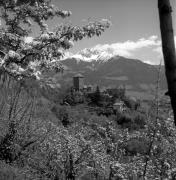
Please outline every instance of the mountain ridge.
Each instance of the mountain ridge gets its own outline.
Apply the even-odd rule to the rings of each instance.
[[[115,87],[124,84],[129,88],[127,89],[136,90],[141,90],[139,91],[155,88],[156,83],[158,75],[158,68],[157,66],[148,64],[136,59],[124,58],[126,57],[119,56],[115,56],[111,58],[110,58],[105,61],[97,60],[97,59],[89,61],[85,61],[80,59],[74,58],[69,58],[62,61],[62,63],[65,67],[66,68],[63,76],[65,79],[70,79],[70,83],[71,83],[71,79],[76,73],[80,73],[84,75],[85,79],[85,83],[88,84],[98,85],[102,87]],[[164,72],[164,68],[162,68],[162,70],[160,74],[161,84],[161,89],[165,89],[167,87],[166,84],[165,76]]]

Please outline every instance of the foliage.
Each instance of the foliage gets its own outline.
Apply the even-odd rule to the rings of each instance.
[[[122,126],[124,128],[128,128],[130,130],[137,130],[142,129],[144,128],[146,123],[146,119],[147,117],[139,112],[133,111],[135,112],[131,111],[128,111],[130,112],[120,113],[121,112],[117,113],[117,115],[116,120],[118,124]]]
[[[11,75],[19,79],[26,77],[33,77],[37,79],[42,79],[42,74],[46,69],[60,71],[61,69],[61,63],[58,61],[63,57],[64,50],[68,49],[72,47],[74,43],[73,42],[83,39],[85,37],[91,37],[95,35],[99,36],[104,30],[110,26],[110,22],[106,20],[103,20],[99,22],[90,22],[86,25],[82,27],[75,26],[57,23],[59,25],[52,30],[48,28],[47,22],[55,17],[61,18],[65,18],[71,15],[70,11],[59,10],[55,5],[51,4],[51,1],[45,0],[1,0],[0,3],[2,24],[4,25],[0,29],[0,46],[1,54],[0,65],[2,70],[7,72]],[[38,36],[32,38],[30,43],[26,40],[36,28],[38,27],[40,31]]]
[[[132,156],[139,154],[143,154],[144,156],[147,152],[148,148],[148,142],[145,142],[147,141],[143,138],[138,138],[139,137],[135,138],[132,138],[126,142],[126,144],[124,148],[125,148],[127,154],[130,155],[134,155]]]
[[[137,110],[140,105],[139,99],[138,101],[136,98],[130,97],[125,96],[123,99],[124,102],[127,107],[133,110]]]
[[[59,60],[63,54],[62,50],[68,49],[73,45],[72,41],[80,40],[84,37],[91,37],[94,35],[99,35],[105,28],[109,27],[109,23],[105,22],[91,22],[83,27],[73,27],[70,25],[60,25],[52,33],[47,27],[45,22],[57,16],[63,18],[70,16],[71,12],[59,10],[48,1],[40,0],[0,0],[1,13],[3,26],[0,31],[1,55],[1,69],[7,73],[1,74],[0,89],[1,94],[0,99],[0,121],[1,125],[0,144],[0,177],[9,179],[11,178],[15,179],[37,180],[41,179],[48,180],[71,180],[88,178],[95,179],[106,179],[110,180],[117,179],[175,179],[176,170],[176,130],[173,123],[173,118],[168,108],[163,107],[159,110],[159,103],[154,103],[146,116],[136,110],[139,104],[135,101],[129,98],[125,99],[123,90],[119,95],[116,91],[114,96],[123,97],[126,104],[131,110],[122,114],[118,114],[116,119],[104,116],[98,116],[94,111],[89,113],[89,109],[85,104],[74,106],[60,106],[47,101],[33,86],[34,84],[29,81],[21,81],[17,83],[12,77],[18,78],[29,77],[41,78],[40,73],[44,73],[45,68],[51,69],[60,70]],[[25,42],[25,37],[29,37],[31,28],[30,21],[40,27],[40,35],[36,37],[29,43]],[[94,94],[94,99],[95,105],[101,105],[101,94],[98,87]],[[32,88],[32,92],[28,93],[25,88],[25,86]]]
[[[112,96],[113,96],[114,101],[117,99],[121,99],[121,100],[125,98],[126,94],[126,90],[125,87],[118,87],[120,88],[108,89],[107,90],[108,94]]]
[[[70,123],[69,118],[70,120],[69,115],[69,113],[67,108],[63,106],[64,107],[60,107],[55,105],[56,106],[52,107],[51,111],[52,109],[52,111],[61,122],[62,122],[63,126],[67,127]]]
[[[65,103],[73,106],[74,105],[84,103],[85,96],[83,92],[79,91],[75,91],[71,89],[64,97],[63,99],[63,103]]]
[[[12,83],[11,81],[10,87],[5,87],[5,85],[1,88],[1,92],[4,96],[0,98],[0,103],[2,108],[1,113],[1,123],[5,125],[5,130],[4,128],[1,135],[2,137],[0,143],[0,159],[5,161],[8,162],[13,162],[19,156],[21,152],[17,152],[15,146],[16,146],[20,145],[18,143],[22,144],[21,145],[21,150],[26,146],[27,140],[26,143],[21,140],[17,139],[17,135],[20,139],[22,134],[24,135],[21,128],[24,128],[24,130],[28,130],[25,128],[29,128],[28,125],[30,126],[27,121],[27,118],[29,122],[30,121],[32,117],[30,114],[33,110],[33,103],[29,97],[30,96],[26,96],[26,100],[23,99],[24,95],[24,92],[20,85]],[[25,118],[26,122],[24,120]],[[26,134],[27,136],[27,131]]]
[[[32,109],[26,104],[27,94],[22,90],[20,96],[15,100],[18,100],[18,105],[8,109],[3,104],[2,98],[1,100],[2,114],[1,114],[3,124],[8,121],[3,121],[7,112],[9,116],[9,109],[13,109],[11,120],[9,120],[9,126],[3,126],[7,128],[1,136],[1,145],[6,144],[8,148],[4,151],[10,155],[1,157],[1,162],[5,160],[4,167],[9,166],[10,173],[18,175],[20,177],[24,175],[26,179],[72,179],[82,179],[87,178],[96,179],[125,179],[146,177],[146,179],[155,179],[163,177],[171,178],[175,172],[174,168],[176,163],[175,155],[175,130],[171,120],[164,118],[167,117],[166,111],[161,111],[156,121],[155,105],[151,107],[150,113],[145,118],[145,127],[139,125],[138,128],[134,128],[129,132],[130,128],[136,126],[129,126],[128,129],[118,125],[113,118],[102,116],[97,116],[96,113],[89,112],[85,105],[73,106],[48,105],[47,107],[52,109],[52,111],[59,120],[54,121],[54,117],[47,116],[48,112],[47,109],[41,109],[38,107],[43,107],[44,100],[36,99]],[[33,109],[38,109],[31,114],[33,118],[29,121],[29,114],[28,113],[21,119],[22,111],[15,119],[14,116],[18,112],[21,106],[29,112]],[[133,123],[139,123],[143,117],[139,112],[132,111],[127,117],[133,118]],[[12,137],[8,139],[10,133],[10,122],[14,122],[16,130]],[[8,92],[11,97],[8,103],[17,96],[18,88],[14,88],[17,90]],[[63,122],[65,117],[69,122],[66,126]],[[33,102],[32,99],[28,102]],[[6,138],[9,141],[4,141]],[[2,171],[6,173],[7,170]]]
[[[88,98],[90,98],[90,104],[93,104],[99,106],[100,104],[101,99],[102,101],[102,95],[101,95],[99,87],[97,85],[95,92],[92,93],[88,95]]]
[[[2,162],[0,162],[0,176],[2,180],[23,180],[25,179],[25,175],[21,174],[21,171],[20,173],[19,169],[13,167]]]

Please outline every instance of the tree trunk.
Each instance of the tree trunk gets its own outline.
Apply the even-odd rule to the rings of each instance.
[[[174,122],[176,126],[176,58],[175,49],[174,36],[172,22],[172,17],[171,15],[172,11],[171,7],[170,2],[169,0],[158,0],[159,15],[160,21],[160,25],[162,44],[162,48],[164,59],[165,67],[165,71],[168,87],[168,95],[170,96],[172,108],[173,108],[174,116]]]

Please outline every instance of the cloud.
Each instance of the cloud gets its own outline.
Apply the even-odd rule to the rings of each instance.
[[[163,63],[163,57],[162,48],[163,47],[160,46],[156,47],[154,50],[153,48],[153,52],[157,53],[156,54],[156,58],[158,61],[158,65],[161,60],[163,65],[164,61]],[[153,62],[149,63],[152,64],[152,63]]]
[[[162,54],[162,49],[160,45],[159,47],[158,47],[154,49],[153,50],[153,51],[158,53],[161,54]]]
[[[112,44],[98,45],[93,48],[100,51],[102,51],[110,52],[116,55],[131,57],[134,56],[136,51],[142,49],[142,48],[157,47],[162,43],[159,41],[157,36],[150,36],[150,37],[146,39],[147,38],[142,38],[136,41],[129,41],[129,40],[124,42],[120,42]]]
[[[162,49],[161,42],[160,40],[160,45],[152,50],[157,53],[158,53],[158,58],[161,58],[159,59],[163,58],[163,54]],[[175,45],[176,47],[176,36],[174,36]]]
[[[114,56],[122,56],[124,57],[138,59],[146,63],[153,64],[160,64],[161,60],[163,65],[163,56],[162,52],[161,41],[158,37],[154,35],[147,38],[141,38],[135,41],[130,41],[130,40],[123,42],[119,42],[111,44],[99,44],[91,48],[86,48],[75,54],[68,53],[65,58],[72,57],[73,57],[79,60],[83,60],[87,61],[98,60],[105,61],[113,57]],[[176,36],[174,37],[175,41],[175,46],[176,44]]]
[[[73,54],[69,52],[65,52],[65,56],[62,58],[64,59],[72,57],[77,59],[80,60],[90,61],[94,60],[98,60],[105,61],[115,56],[123,56],[123,57],[139,59],[144,62],[146,62],[152,64],[158,64],[162,58],[161,44],[161,40],[159,40],[158,36],[154,35],[147,38],[141,38],[135,41],[128,40],[123,42],[119,42],[110,44],[99,44],[93,47],[88,49],[89,48],[84,49],[79,52],[75,54]],[[24,42],[29,43],[33,41],[33,37],[25,37]],[[175,43],[176,41],[176,36],[175,38]]]
[[[139,59],[143,61],[144,62],[152,62],[149,64],[156,64],[158,63],[158,59],[155,59],[156,54],[155,53],[158,53],[159,50],[156,48],[159,48],[161,46],[161,42],[157,36],[154,35],[147,38],[141,38],[135,41],[128,40],[124,42],[120,42],[109,44],[99,44],[91,48],[88,48],[84,49],[77,53],[73,55],[73,54],[69,57],[74,57],[74,58],[83,60],[88,61],[97,60],[106,61],[111,58],[115,56],[121,56],[131,58]]]
[[[129,56],[127,57],[133,56],[133,53],[137,50],[139,50],[143,48],[152,47],[156,47],[160,45],[161,43],[158,39],[158,37],[156,36],[150,36],[150,37],[146,39],[147,38],[142,38],[136,41],[129,41],[129,40],[124,42],[120,42],[111,44],[107,44],[101,45],[101,44],[94,46],[96,47],[91,48],[93,52],[94,51],[105,51],[114,54],[122,56]]]
[[[147,38],[141,38],[135,41],[128,40],[123,42],[119,42],[110,44],[99,44],[93,47],[88,49],[89,48],[84,49],[79,52],[75,54],[68,52],[65,53],[64,59],[72,57],[77,59],[80,60],[90,61],[95,60],[100,60],[105,61],[109,59],[114,56],[123,56],[123,57],[139,59],[144,62],[151,64],[159,64],[163,57],[161,44],[161,40],[155,35],[154,35]],[[27,44],[33,41],[33,37],[25,37],[24,40]],[[176,36],[174,37],[175,43],[176,46]]]

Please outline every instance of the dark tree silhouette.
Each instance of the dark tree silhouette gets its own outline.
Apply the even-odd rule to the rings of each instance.
[[[158,5],[160,22],[160,26],[162,43],[162,49],[164,58],[165,68],[165,72],[168,86],[168,90],[167,95],[169,95],[171,100],[171,104],[173,109],[174,115],[174,121],[176,126],[176,59],[175,48],[174,37],[172,21],[172,15],[171,17],[172,9],[169,0],[158,0]]]
[[[95,97],[95,101],[97,105],[99,104],[101,97],[99,86],[97,86],[94,97]]]

